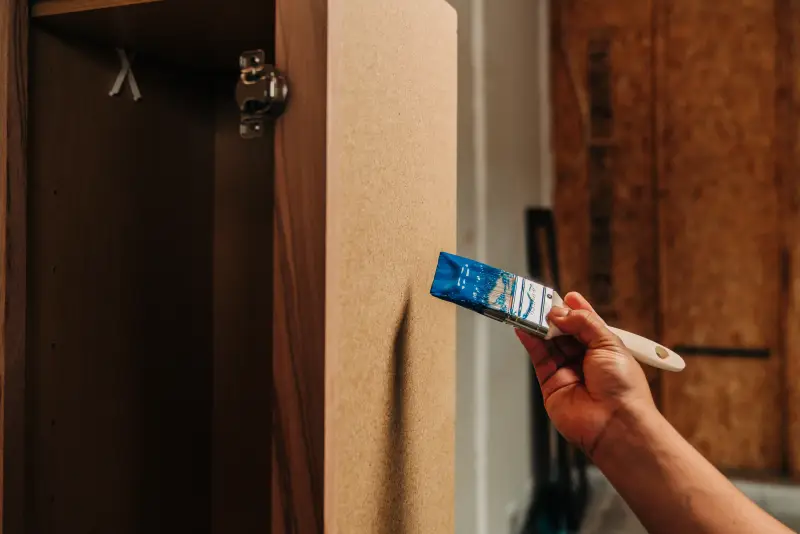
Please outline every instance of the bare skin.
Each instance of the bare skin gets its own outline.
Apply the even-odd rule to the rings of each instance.
[[[569,309],[553,308],[548,320],[568,335],[547,342],[521,331],[516,333],[530,355],[542,389],[546,409],[554,425],[567,440],[582,448],[615,487],[651,534],[752,534],[783,534],[792,532],[753,503],[686,441],[663,417],[655,406],[644,372],[619,339],[612,333],[586,300],[578,293],[569,293],[564,300]]]

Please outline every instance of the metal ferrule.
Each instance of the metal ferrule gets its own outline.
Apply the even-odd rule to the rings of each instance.
[[[506,322],[540,337],[545,337],[550,329],[546,318],[553,304],[553,289],[547,287],[527,279],[517,276],[514,285],[509,313]]]

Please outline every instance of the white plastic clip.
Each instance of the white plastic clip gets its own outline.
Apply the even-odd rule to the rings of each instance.
[[[117,53],[121,61],[121,69],[111,90],[108,96],[115,96],[119,95],[125,80],[128,79],[134,101],[138,101],[141,100],[142,96],[131,67],[131,63],[134,58],[132,55],[130,59],[124,50],[117,48]]]

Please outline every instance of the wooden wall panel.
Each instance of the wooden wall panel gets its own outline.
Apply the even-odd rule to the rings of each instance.
[[[664,343],[671,345],[769,348],[774,352],[769,359],[691,357],[683,374],[664,374],[664,411],[671,422],[702,452],[718,466],[748,469],[778,469],[781,465],[781,383],[778,351],[779,251],[778,197],[775,185],[775,62],[776,40],[774,3],[743,0],[725,3],[690,0],[674,0],[664,4],[659,32],[663,35],[663,72],[659,73],[658,106],[663,117],[658,141],[664,157],[659,172],[661,230],[660,251]]]
[[[23,534],[25,515],[26,426],[25,421],[26,328],[27,158],[28,17],[27,0],[0,0],[0,259],[0,374],[0,531],[9,534]]]
[[[450,533],[454,531],[455,385],[455,308],[428,295],[439,252],[456,247],[456,179],[457,51],[456,14],[445,0],[424,0],[408,3],[385,0],[332,1],[328,41],[336,44],[330,55],[328,167],[328,232],[326,300],[326,450],[325,527],[332,534],[356,532],[391,533]]]
[[[271,128],[261,139],[243,140],[239,133],[239,111],[230,94],[230,83],[225,83],[217,95],[215,152],[214,229],[214,368],[213,533],[270,532],[271,466],[271,416],[272,336],[273,206],[274,143]]]
[[[786,443],[787,461],[789,473],[796,478],[800,477],[800,128],[797,118],[800,114],[800,30],[800,8],[790,0],[779,0],[776,4],[777,8],[776,17],[778,32],[777,64],[778,84],[776,105],[777,149],[777,174],[779,189],[782,238],[781,297],[778,303],[782,320],[780,349],[784,360],[783,379],[785,410],[784,438]]]
[[[211,518],[212,264],[214,189],[214,96],[207,81],[184,72],[153,70],[146,61],[139,62],[135,73],[145,98],[136,104],[127,92],[118,98],[107,97],[108,88],[120,66],[113,49],[94,52],[76,48],[38,30],[32,34],[28,287],[28,411],[30,426],[27,533],[113,532],[119,534],[149,532],[208,532]]]
[[[580,0],[572,2],[555,2],[552,7],[552,55],[554,114],[554,143],[557,179],[555,205],[564,291],[577,290],[586,294],[609,322],[651,338],[658,338],[657,324],[658,276],[656,253],[657,223],[654,182],[653,90],[652,47],[652,2]],[[649,378],[654,379],[657,372],[648,368]],[[601,68],[592,70],[592,64],[600,64]]]
[[[325,410],[325,332],[326,170],[327,47],[328,0],[278,0],[276,22],[276,65],[288,75],[291,86],[291,101],[286,112],[276,124],[275,141],[274,285],[273,362],[274,382],[272,532],[309,533],[323,531],[323,518]]]

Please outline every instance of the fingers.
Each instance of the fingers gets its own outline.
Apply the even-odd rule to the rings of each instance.
[[[591,312],[596,312],[591,305],[580,293],[574,292],[570,292],[564,297],[564,301],[567,306],[572,309],[583,309],[587,310]]]
[[[545,359],[549,357],[549,353],[543,340],[519,329],[515,329],[515,333],[527,351],[534,366],[536,366]]]
[[[585,297],[579,293],[575,292],[570,292],[564,297],[564,301],[566,305],[570,308],[574,310],[581,309],[586,310],[592,313],[596,314],[596,312],[592,306]],[[597,317],[605,324],[601,317]]]
[[[592,348],[612,344],[618,344],[616,337],[584,298],[576,293],[569,293],[565,299],[565,303],[572,309],[554,308],[547,318],[563,333],[572,335],[579,339],[586,346]]]
[[[576,359],[583,357],[586,351],[586,346],[573,337],[571,336],[558,336],[550,341],[558,348],[559,351],[563,353],[568,360]]]
[[[557,350],[551,350],[552,346],[537,337],[520,330],[516,330],[516,334],[528,352],[532,362],[545,400],[553,393],[567,386],[581,382],[581,361],[576,361],[569,365],[565,364],[567,355]]]

